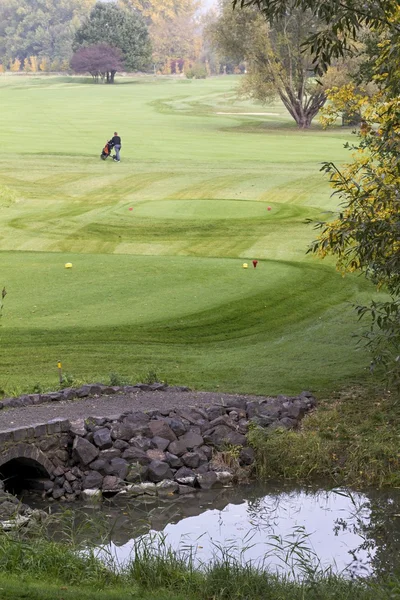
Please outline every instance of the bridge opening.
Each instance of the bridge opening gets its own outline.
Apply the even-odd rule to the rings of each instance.
[[[24,490],[32,490],[41,491],[48,489],[48,485],[50,481],[50,476],[46,469],[41,464],[34,460],[29,458],[22,457],[13,459],[0,466],[0,478],[4,484],[5,491],[17,495],[21,494]]]

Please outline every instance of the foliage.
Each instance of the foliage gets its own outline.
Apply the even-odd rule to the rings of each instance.
[[[310,11],[292,10],[270,25],[260,13],[251,8],[246,8],[240,11],[232,11],[230,2],[224,2],[221,17],[208,28],[209,34],[222,55],[232,58],[238,62],[246,60],[248,73],[241,88],[241,94],[265,103],[278,95],[292,117],[300,128],[308,128],[314,118],[326,101],[325,85],[313,77],[312,58],[310,52],[304,52],[302,45],[310,31],[316,28],[319,23]]]
[[[341,59],[353,51],[357,51],[357,42],[365,28],[372,30],[377,34],[388,29],[394,32],[398,31],[397,18],[399,8],[397,0],[332,0],[233,0],[233,6],[255,6],[262,11],[269,22],[273,23],[294,9],[298,9],[305,12],[310,11],[321,23],[321,27],[309,34],[304,43],[305,48],[309,49],[314,57],[314,67],[321,75],[337,59]],[[399,62],[400,48],[393,46],[380,51],[382,58],[382,67],[389,57],[394,64]],[[388,77],[396,80],[398,76],[394,73],[389,73]]]
[[[206,66],[201,63],[195,63],[193,66],[186,71],[186,77],[189,79],[205,79],[207,76],[207,71]]]
[[[73,47],[75,51],[82,47],[100,44],[106,44],[120,50],[126,69],[133,71],[146,69],[150,63],[151,49],[147,26],[142,16],[136,12],[130,12],[119,7],[115,4],[109,4],[98,2],[95,6],[86,20],[76,33]]]
[[[76,51],[71,60],[71,68],[77,73],[90,73],[97,83],[100,77],[102,80],[106,79],[107,83],[114,83],[115,72],[123,70],[123,63],[120,49],[111,47],[107,44],[103,43],[80,48]]]
[[[52,60],[57,59],[61,61],[70,58],[72,42],[75,31],[94,4],[94,0],[2,0],[0,4],[0,55],[7,63],[15,57],[22,61],[31,56],[48,57]]]
[[[400,485],[400,456],[398,450],[398,424],[400,416],[399,396],[374,390],[353,388],[342,392],[320,402],[317,410],[303,419],[300,432],[277,430],[270,434],[259,428],[253,429],[249,435],[249,439],[255,450],[258,477],[263,479],[280,478],[299,480],[330,480],[334,485],[371,486],[389,486],[396,487]]]

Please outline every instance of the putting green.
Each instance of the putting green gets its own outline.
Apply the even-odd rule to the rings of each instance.
[[[31,390],[34,384],[52,388],[57,384],[57,360],[80,381],[106,380],[112,371],[135,381],[151,370],[171,383],[181,383],[198,388],[252,393],[294,393],[305,387],[318,391],[363,378],[368,356],[355,350],[352,334],[358,327],[349,303],[369,298],[373,292],[363,279],[338,276],[331,261],[321,262],[305,253],[316,234],[307,222],[330,217],[337,203],[319,170],[321,160],[345,160],[344,142],[350,135],[341,129],[324,132],[317,126],[306,132],[297,132],[283,107],[276,103],[261,110],[278,116],[243,115],[261,108],[235,97],[236,78],[226,77],[194,82],[154,78],[126,79],[115,87],[85,84],[80,78],[0,77],[1,106],[0,121],[4,139],[13,139],[13,145],[0,158],[0,285],[7,289],[0,331],[1,350],[0,385],[7,393]],[[100,148],[115,129],[121,133],[123,143],[121,164],[99,161]],[[252,259],[260,260],[256,269],[252,268]]]

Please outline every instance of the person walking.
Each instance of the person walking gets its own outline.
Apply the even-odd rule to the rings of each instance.
[[[121,138],[116,131],[115,133],[114,131],[114,135],[111,141],[115,150],[115,155],[113,156],[113,160],[117,162],[120,162],[120,151],[122,146],[121,142]]]

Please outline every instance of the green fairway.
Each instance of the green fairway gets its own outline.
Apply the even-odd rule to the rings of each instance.
[[[89,85],[78,79],[0,77],[0,82],[0,124],[6,148],[0,159],[0,285],[8,288],[0,332],[1,347],[0,386],[7,391],[29,389],[37,383],[54,388],[57,382],[56,362],[62,360],[65,370],[81,380],[106,380],[111,372],[135,380],[154,370],[160,378],[198,388],[254,393],[298,392],[300,388],[327,389],[363,377],[369,356],[356,350],[352,334],[358,327],[349,303],[370,297],[373,290],[359,277],[340,278],[333,265],[304,254],[315,233],[306,220],[328,218],[338,205],[319,169],[322,160],[344,161],[347,157],[343,145],[350,133],[339,129],[325,132],[316,126],[307,132],[298,132],[279,103],[266,108],[235,98],[236,78],[225,77],[200,81],[143,78],[135,80],[122,79],[116,86]],[[100,150],[116,129],[122,136],[121,164],[99,161]],[[72,270],[63,266],[72,261]]]

